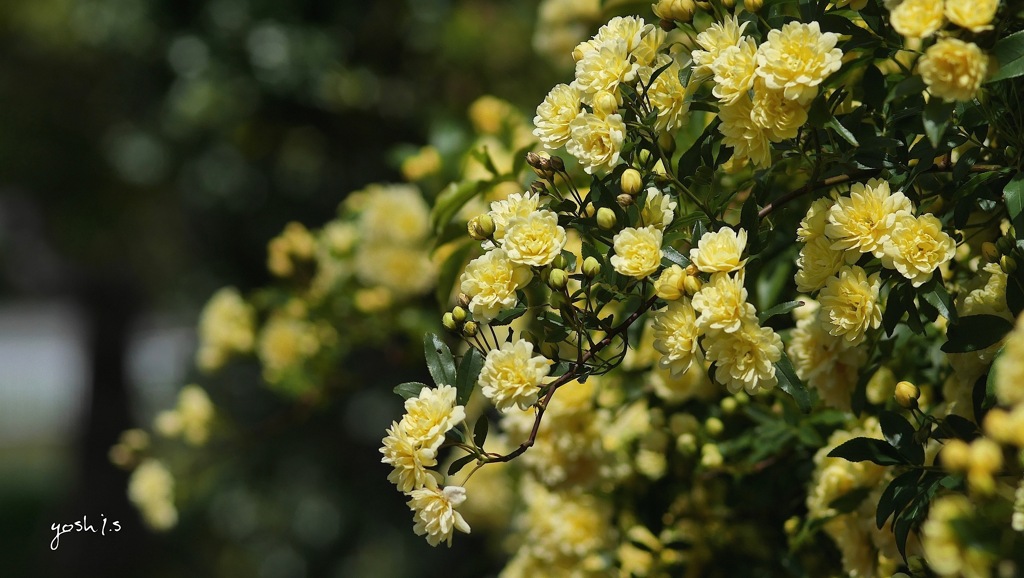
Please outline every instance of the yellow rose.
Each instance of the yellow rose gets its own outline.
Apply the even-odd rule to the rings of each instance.
[[[616,272],[633,278],[644,278],[654,273],[658,269],[663,255],[661,247],[663,234],[661,230],[653,226],[641,228],[626,228],[616,234],[612,241],[615,253],[609,260]]]
[[[767,87],[774,90],[783,90],[787,99],[808,103],[817,93],[817,86],[827,77],[841,68],[842,51],[835,47],[839,36],[830,32],[822,33],[817,22],[805,23],[791,22],[781,28],[769,31],[766,41],[757,49],[757,74],[763,78]]]
[[[987,75],[988,69],[988,58],[977,45],[952,38],[947,38],[938,41],[928,49],[918,64],[918,71],[927,86],[930,93],[947,101],[967,101],[972,99]]]
[[[943,0],[905,0],[890,11],[890,23],[897,32],[907,38],[926,38],[935,33],[944,24],[943,11]]]
[[[999,5],[999,0],[945,0],[944,6],[946,18],[956,25],[974,32],[980,32],[992,28],[991,24]]]

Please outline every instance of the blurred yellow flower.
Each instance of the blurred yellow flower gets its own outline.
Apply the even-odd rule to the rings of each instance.
[[[943,0],[904,0],[890,11],[890,22],[897,33],[908,38],[925,38],[930,36],[942,27],[944,21],[943,12],[944,4]]]
[[[991,24],[999,5],[999,0],[944,0],[944,6],[945,16],[954,24],[976,33],[991,29]]]
[[[203,308],[198,324],[199,344],[196,356],[196,363],[201,371],[209,372],[220,369],[232,354],[252,352],[255,341],[255,310],[246,302],[234,287],[226,287],[218,290]]]
[[[918,62],[918,72],[925,82],[931,94],[946,101],[967,101],[972,100],[988,74],[988,57],[977,45],[954,38],[944,38],[932,45]]]
[[[176,525],[178,518],[178,513],[174,503],[174,479],[163,462],[154,458],[148,458],[141,462],[132,474],[128,483],[128,496],[131,502],[139,509],[146,524],[154,530],[167,530]]]

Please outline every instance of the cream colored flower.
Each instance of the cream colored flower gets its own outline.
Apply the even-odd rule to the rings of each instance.
[[[680,66],[674,62],[661,73],[647,89],[646,95],[652,105],[657,111],[657,118],[655,122],[655,130],[660,132],[673,131],[683,126],[688,116],[689,105],[686,99],[687,90],[680,81]],[[665,55],[663,60],[660,55],[653,68],[662,68],[671,57]]]
[[[862,253],[871,253],[880,258],[884,253],[884,245],[888,238],[899,214],[913,214],[913,207],[910,201],[900,192],[890,194],[889,182],[879,179],[871,179],[865,184],[857,183],[852,186],[849,197],[840,197],[829,211],[829,223],[825,228],[825,234],[834,241],[832,248],[836,250],[856,250]]]
[[[706,332],[713,331],[736,332],[745,324],[752,322],[756,323],[756,314],[754,306],[747,302],[747,292],[743,285],[743,273],[731,277],[728,273],[714,273],[711,278],[710,282],[706,284],[694,295],[692,303],[694,310],[700,314],[697,323],[701,330]]]
[[[516,217],[510,220],[501,245],[512,262],[541,268],[551,263],[561,252],[567,241],[565,229],[558,225],[558,215],[550,210],[540,209],[525,217]]]
[[[787,351],[798,376],[812,388],[817,390],[820,397],[827,406],[846,411],[850,410],[852,395],[859,379],[859,369],[866,361],[866,351],[861,347],[848,348],[843,346],[841,338],[833,336],[827,332],[817,317],[818,303],[807,299],[808,303],[801,308],[815,311],[811,315],[800,320],[791,334],[791,339]]]
[[[747,240],[747,231],[741,228],[738,232],[729,227],[723,227],[717,231],[705,232],[699,240],[696,248],[691,248],[689,256],[691,261],[700,271],[708,273],[736,271],[743,267],[747,260],[741,259]]]
[[[822,33],[817,22],[805,23],[789,22],[780,29],[770,30],[764,43],[757,50],[757,74],[764,79],[767,89],[782,90],[787,99],[808,103],[817,93],[817,86],[831,74],[839,70],[842,64],[842,51],[835,47],[839,37],[831,32]]]
[[[503,309],[508,309],[515,305],[517,299],[516,290],[526,286],[532,278],[532,273],[529,267],[513,262],[508,256],[504,249],[494,249],[475,259],[468,264],[460,280],[460,290],[470,297],[469,308],[477,320],[485,322],[490,321]]]
[[[766,130],[768,138],[773,142],[796,138],[799,129],[807,122],[808,116],[807,107],[797,101],[786,98],[784,90],[771,89],[766,86],[763,78],[757,77],[753,84],[753,92],[751,114],[752,121],[758,126]]]
[[[726,386],[732,394],[742,390],[752,394],[772,388],[778,383],[774,363],[781,359],[782,347],[781,338],[770,328],[759,327],[755,319],[743,323],[739,330],[731,333],[723,332],[715,332],[706,336],[704,343],[708,360],[716,364],[715,380]]]
[[[819,236],[805,244],[801,249],[796,263],[798,268],[795,278],[798,291],[805,293],[812,293],[824,287],[827,281],[835,275],[842,267],[846,263],[845,252],[833,249],[831,240],[823,236]]]
[[[511,193],[506,199],[492,202],[488,214],[493,220],[495,228],[493,238],[500,243],[503,238],[511,220],[517,218],[525,218],[538,210],[540,203],[540,195],[529,191],[522,193]],[[487,241],[485,246],[491,242]]]
[[[934,271],[952,259],[956,250],[956,244],[952,238],[942,230],[942,223],[934,215],[926,214],[916,218],[908,214],[902,214],[895,222],[893,229],[885,243],[882,262],[885,267],[895,269],[912,282],[913,287],[918,287],[931,279]]]
[[[408,246],[415,246],[422,242],[430,232],[429,208],[420,192],[415,186],[402,184],[382,185],[375,184],[368,187],[359,193],[364,196],[358,221],[363,243],[378,244],[394,244]]]
[[[581,108],[581,102],[578,90],[565,84],[557,84],[548,94],[538,107],[533,121],[535,126],[533,133],[548,149],[555,149],[567,143],[570,137],[570,122],[580,114]]]
[[[945,0],[944,5],[945,16],[954,24],[976,33],[991,29],[991,24],[999,5],[999,0]]]
[[[226,287],[217,291],[203,308],[198,325],[199,345],[196,357],[197,366],[204,372],[214,371],[222,367],[231,354],[251,352],[255,342],[255,310],[241,296],[235,288]]]
[[[695,312],[689,300],[685,298],[670,302],[666,308],[655,312],[653,326],[654,348],[662,355],[658,362],[659,367],[669,370],[673,376],[678,376],[687,371],[698,350],[698,339],[700,331],[696,321]]]
[[[589,113],[583,113],[570,122],[571,137],[566,146],[566,151],[580,162],[587,174],[601,173],[609,171],[619,162],[619,157],[625,138],[626,128],[619,114],[610,114],[605,116]]]
[[[720,53],[728,47],[738,45],[747,22],[740,24],[736,16],[732,16],[720,22],[716,22],[696,36],[696,42],[704,50],[693,50],[691,54],[694,65],[694,74],[703,75],[712,75],[711,66]]]
[[[410,493],[411,498],[407,505],[414,511],[414,532],[418,535],[425,535],[428,542],[431,546],[436,546],[443,541],[450,547],[455,529],[470,534],[470,527],[463,517],[456,509],[460,505],[466,500],[466,493],[464,488],[459,486],[447,486],[443,488],[427,488],[415,490]]]
[[[922,58],[918,62],[918,71],[927,86],[930,93],[946,101],[967,101],[972,100],[988,74],[988,57],[977,45],[954,38],[944,38],[929,47]]]
[[[808,243],[812,240],[825,234],[825,228],[828,222],[828,218],[829,210],[835,202],[833,198],[829,197],[822,197],[812,202],[806,214],[800,223],[797,232],[797,240]]]
[[[436,456],[436,447],[423,444],[421,440],[412,437],[399,423],[393,422],[391,427],[387,429],[387,434],[379,451],[384,455],[380,462],[393,466],[392,470],[388,476],[388,481],[394,483],[400,492],[407,493],[419,488],[436,488],[437,481],[432,473],[426,469],[437,465]]]
[[[174,479],[169,471],[162,461],[154,458],[147,458],[141,462],[132,474],[128,483],[128,498],[139,509],[146,524],[153,529],[158,531],[167,530],[176,525],[178,518],[178,513],[174,503]]]
[[[580,93],[581,100],[589,105],[593,103],[592,97],[598,93],[605,92],[617,95],[619,84],[634,82],[639,66],[631,59],[627,42],[620,38],[602,43],[592,50],[587,51],[583,57],[576,62],[575,79],[570,85]]]
[[[276,276],[284,278],[293,275],[296,271],[295,262],[310,262],[315,258],[316,244],[316,239],[305,226],[298,222],[293,221],[287,224],[281,234],[271,240],[268,244],[267,266],[269,271]]]
[[[185,386],[179,391],[177,405],[174,410],[160,412],[156,417],[154,426],[157,431],[166,437],[176,437],[180,435],[189,443],[196,446],[204,445],[209,437],[209,427],[214,414],[214,407],[205,391],[197,385],[192,384]]]
[[[723,135],[723,144],[734,149],[731,161],[736,167],[742,167],[748,159],[757,167],[763,168],[771,165],[771,131],[758,125],[753,119],[753,104],[749,96],[742,96],[733,103],[720,106],[719,115],[721,122],[718,129]]]
[[[646,201],[640,215],[642,224],[655,227],[663,231],[672,222],[677,204],[671,196],[663,193],[654,187],[647,188],[647,196]]]
[[[993,574],[994,556],[985,550],[966,541],[961,536],[955,524],[958,520],[971,520],[975,507],[967,497],[961,494],[948,494],[935,499],[932,503],[926,520],[921,527],[921,539],[925,558],[932,570],[940,576],[947,577],[987,578]]]
[[[635,16],[617,16],[610,20],[599,29],[597,34],[590,40],[582,43],[573,51],[574,58],[579,62],[594,53],[599,52],[602,47],[622,43],[630,61],[634,62],[639,67],[649,66],[655,58],[666,36],[665,32],[655,25],[646,23],[642,18]]]
[[[488,353],[479,377],[479,382],[483,395],[492,401],[498,410],[504,412],[515,406],[525,411],[537,401],[540,388],[549,372],[552,362],[542,356],[534,356],[532,343],[521,339],[514,342],[504,342],[499,349],[492,350]]]
[[[890,11],[890,22],[896,32],[907,38],[926,38],[935,33],[944,24],[943,12],[944,0],[904,0]]]
[[[655,293],[661,298],[667,301],[672,301],[677,300],[683,297],[685,288],[684,281],[687,276],[684,270],[679,265],[673,264],[662,272],[654,284]]]
[[[1007,337],[1003,351],[997,359],[995,370],[995,394],[1001,404],[1009,406],[1016,406],[1024,403],[1024,313],[1017,320],[1015,327]]]
[[[748,91],[754,86],[755,72],[757,66],[756,57],[758,48],[752,39],[744,36],[737,45],[728,46],[721,50],[710,66],[713,77],[716,84],[712,90],[713,95],[725,104],[732,104],[742,96],[746,96]]]
[[[270,383],[278,383],[287,372],[314,356],[320,351],[321,341],[317,326],[307,320],[294,317],[284,313],[273,314],[261,331],[258,344],[258,355],[263,367],[263,377]]]
[[[830,279],[819,295],[821,307],[821,321],[825,330],[831,335],[843,338],[844,346],[850,347],[863,343],[867,330],[879,327],[881,323],[881,309],[878,303],[880,283],[878,272],[870,276],[859,266],[844,266],[840,271],[838,276]]]
[[[663,256],[662,245],[662,231],[654,226],[649,226],[641,228],[625,228],[615,235],[613,239],[613,246],[615,254],[609,259],[616,272],[633,278],[645,278],[657,271]]]
[[[367,286],[381,286],[387,289],[391,295],[401,298],[428,293],[435,285],[437,274],[437,268],[424,247],[418,246],[363,244],[357,250],[354,262],[356,276],[361,283]]]
[[[435,450],[443,443],[445,434],[466,419],[465,408],[456,401],[457,396],[456,387],[449,385],[439,385],[435,388],[423,387],[417,397],[407,399],[404,404],[406,412],[399,425],[412,440],[424,447],[429,447]]]

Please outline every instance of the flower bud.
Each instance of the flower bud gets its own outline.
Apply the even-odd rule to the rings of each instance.
[[[550,156],[549,162],[552,169],[557,172],[564,172],[565,168],[564,162],[562,158],[556,155],[554,156]]]
[[[683,281],[683,286],[686,293],[690,296],[694,295],[701,290],[702,284],[701,280],[696,276],[686,276]]]
[[[630,168],[623,172],[620,179],[620,185],[622,192],[632,196],[638,195],[643,186],[643,181],[639,172],[636,169]]]
[[[591,256],[585,259],[582,266],[582,273],[589,279],[593,279],[599,275],[601,271],[601,264],[595,257]]]
[[[548,180],[554,177],[554,171],[551,165],[550,156],[545,153],[538,153],[530,151],[526,155],[526,160],[528,164],[540,178]]]
[[[463,335],[466,337],[473,337],[477,334],[478,328],[478,324],[472,321],[468,321],[463,326]]]
[[[664,20],[672,21],[689,22],[692,20],[696,8],[693,0],[660,0],[651,6],[655,15]]]
[[[547,283],[554,291],[561,291],[565,289],[569,278],[567,272],[562,269],[553,269],[549,272]]]
[[[451,312],[446,312],[442,318],[442,326],[449,331],[455,332],[457,329],[457,325]]]
[[[680,299],[685,290],[684,283],[687,277],[684,270],[678,265],[673,265],[663,271],[654,284],[654,288],[658,297],[668,301],[672,301]]]
[[[920,396],[920,391],[918,387],[909,381],[900,381],[896,386],[894,396],[897,404],[906,409],[912,409],[917,407],[917,401]]]
[[[1013,274],[1016,270],[1017,264],[1015,260],[1012,256],[1004,254],[1000,259],[1000,266],[1003,271],[1004,272],[1009,275]]]
[[[733,414],[738,407],[738,402],[732,397],[725,397],[720,401],[720,406],[724,414],[729,415]]]
[[[457,301],[458,305],[464,308],[468,308],[470,303],[471,299],[467,294],[460,292],[457,297]]]
[[[537,180],[530,184],[530,188],[531,192],[537,195],[545,195],[548,191],[547,186],[544,181]]]
[[[721,0],[724,7],[728,9],[732,9],[735,5],[735,0]]]
[[[595,215],[596,209],[593,203],[587,202],[583,208],[583,216],[590,218]]]
[[[467,313],[465,309],[461,306],[457,306],[453,308],[452,313],[453,318],[456,323],[460,324],[466,321],[467,317]]]
[[[984,242],[981,247],[982,254],[985,260],[991,263],[995,263],[999,261],[1000,254],[999,250],[995,244],[991,242]]]
[[[622,193],[616,197],[616,202],[624,208],[632,205],[634,201],[634,197],[626,193]]]
[[[468,223],[466,227],[471,238],[480,241],[490,238],[495,233],[495,225],[492,217],[486,214],[482,214],[472,218]]]
[[[603,207],[597,210],[596,217],[597,223],[600,228],[604,230],[611,230],[617,225],[617,219],[615,213],[609,208]]]
[[[787,519],[784,523],[784,529],[787,535],[795,536],[800,527],[800,518],[794,516]]]
[[[955,472],[963,471],[967,469],[970,463],[971,450],[967,443],[959,439],[951,439],[945,444],[940,453],[940,458],[943,465],[948,469]]]
[[[718,437],[724,430],[724,425],[722,421],[718,418],[714,417],[709,417],[705,422],[705,428],[708,434],[713,437]]]
[[[569,260],[562,254],[560,254],[555,257],[550,266],[554,269],[567,269],[569,265]]]
[[[688,276],[694,276],[698,274],[699,270],[696,265],[695,265],[691,263],[691,264],[686,267],[685,271]]]
[[[1011,253],[1015,247],[1015,241],[1011,238],[1007,236],[1004,236],[999,238],[996,242],[996,246],[999,252],[1004,255]]]
[[[764,0],[744,0],[744,7],[748,12],[755,13],[759,11],[763,6]]]
[[[617,112],[619,104],[618,100],[614,94],[610,92],[601,90],[597,92],[592,98],[594,112],[600,116],[606,116]]]

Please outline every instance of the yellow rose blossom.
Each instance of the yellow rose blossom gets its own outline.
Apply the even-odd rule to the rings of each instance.
[[[602,173],[609,171],[619,162],[619,157],[625,138],[626,128],[620,115],[614,114],[603,116],[591,113],[585,113],[576,117],[570,124],[570,139],[566,145],[566,151],[580,162],[587,174]]]
[[[592,105],[592,97],[601,92],[617,94],[619,85],[625,83],[631,83],[635,80],[639,67],[630,57],[627,41],[620,39],[615,39],[600,44],[595,48],[586,52],[582,59],[576,62],[575,79],[570,85],[579,92],[582,101]]]
[[[178,393],[177,407],[173,410],[160,412],[155,419],[155,429],[166,437],[176,437],[180,435],[190,444],[197,446],[205,444],[209,437],[209,427],[214,415],[214,407],[205,390],[197,385],[185,385]]]
[[[662,272],[654,284],[655,293],[661,298],[667,301],[672,301],[680,299],[684,294],[684,281],[687,275],[680,265],[673,264]]]
[[[663,193],[656,188],[652,187],[647,189],[647,196],[646,201],[640,215],[642,224],[655,227],[662,230],[672,223],[677,205],[672,196]]]
[[[839,36],[830,32],[822,33],[817,22],[805,23],[791,22],[778,29],[769,30],[766,41],[757,50],[757,75],[763,78],[768,89],[783,90],[787,99],[808,103],[817,93],[817,87],[829,75],[839,70],[842,64],[842,51],[835,47]]]
[[[740,24],[736,16],[726,18],[721,22],[716,22],[697,35],[696,42],[704,50],[693,50],[691,54],[694,65],[694,73],[700,75],[711,75],[711,65],[721,52],[730,46],[735,46],[739,44],[743,30],[747,26],[747,22]]]
[[[942,230],[942,224],[934,215],[926,214],[916,217],[904,213],[897,218],[889,238],[885,241],[882,262],[885,267],[895,269],[912,282],[913,287],[918,287],[931,279],[934,271],[952,259],[956,250],[956,245],[952,238]]]
[[[805,244],[801,249],[796,262],[798,270],[795,276],[798,291],[805,293],[812,293],[824,287],[827,281],[835,275],[846,263],[845,252],[833,249],[831,240],[823,236],[819,236]]]
[[[614,236],[613,241],[614,255],[609,259],[616,272],[633,278],[645,278],[657,271],[663,256],[661,247],[663,234],[661,230],[653,226],[638,228],[625,228]]]
[[[300,223],[292,221],[287,224],[281,234],[271,240],[268,244],[267,268],[273,274],[282,278],[291,276],[296,272],[295,261],[312,261],[315,255],[316,247],[316,240],[306,227]]]
[[[833,242],[832,248],[836,250],[854,250],[864,253],[872,253],[877,257],[884,255],[884,246],[899,214],[913,214],[913,205],[901,192],[891,193],[888,182],[880,179],[871,179],[865,184],[857,183],[852,186],[849,197],[840,197],[830,209],[825,233]]]
[[[738,330],[732,333],[716,332],[707,336],[705,340],[707,359],[717,364],[715,379],[733,393],[743,390],[750,394],[773,388],[777,383],[775,364],[782,357],[782,339],[770,328],[759,327],[755,319],[744,322]]]
[[[418,189],[412,185],[372,185],[363,190],[364,201],[358,221],[363,243],[374,244],[395,244],[409,246],[417,245],[428,236],[430,231],[429,208]]]
[[[424,447],[429,447],[435,450],[439,448],[444,439],[445,434],[465,419],[465,408],[456,401],[457,391],[453,385],[439,385],[435,388],[423,387],[417,397],[410,398],[405,401],[405,414],[399,424],[411,439]]]
[[[698,339],[700,332],[697,325],[695,312],[689,300],[685,298],[670,302],[666,308],[658,311],[654,315],[653,333],[654,337],[654,348],[662,355],[658,362],[659,367],[669,370],[673,376],[678,376],[687,371],[698,350]]]
[[[537,401],[540,388],[549,372],[552,362],[544,357],[533,355],[533,344],[521,339],[514,342],[504,342],[499,349],[491,350],[487,355],[479,377],[479,382],[483,395],[492,401],[498,410],[504,412],[515,406],[525,411]]]
[[[753,87],[755,77],[757,46],[751,38],[745,36],[737,45],[725,47],[710,65],[715,83],[712,94],[724,104],[731,104],[744,95]]]
[[[581,108],[581,102],[578,90],[565,84],[557,84],[548,94],[538,107],[533,121],[535,126],[533,133],[548,149],[555,149],[567,143],[570,137],[570,122],[580,114]]]
[[[943,0],[904,0],[890,11],[890,22],[896,32],[907,38],[925,38],[930,36],[940,29],[944,23],[943,10],[944,4]]]
[[[997,359],[995,371],[996,382],[995,387],[996,396],[1000,403],[1009,406],[1016,406],[1024,403],[1024,313],[1018,317],[1014,328],[1008,336],[1003,351]]]
[[[797,326],[792,332],[787,351],[798,376],[812,388],[817,390],[820,397],[827,406],[846,411],[850,409],[852,395],[859,379],[859,369],[866,361],[866,351],[861,347],[845,348],[841,342],[841,338],[830,335],[817,318],[818,303],[808,299],[806,304],[800,308],[814,311],[811,315],[797,321]]]
[[[178,518],[178,513],[174,503],[174,479],[169,471],[162,461],[154,458],[147,458],[141,462],[132,474],[128,482],[128,498],[139,509],[143,519],[150,528],[160,531],[169,529],[176,525]]]
[[[316,355],[320,350],[321,343],[316,325],[304,319],[299,319],[286,314],[274,314],[264,326],[260,334],[258,345],[258,356],[263,365],[263,376],[268,382],[275,383],[279,382],[286,372]]]
[[[744,266],[746,259],[741,259],[747,240],[747,231],[741,228],[738,232],[729,227],[724,227],[716,231],[705,232],[699,240],[696,247],[691,248],[689,256],[691,261],[700,271],[708,273],[737,271]]]
[[[255,310],[246,302],[235,288],[226,287],[217,291],[210,299],[201,312],[198,326],[199,344],[196,356],[196,361],[198,368],[206,373],[221,368],[232,354],[252,352],[255,341]]]
[[[517,302],[516,290],[525,286],[532,279],[532,273],[529,267],[513,262],[503,249],[494,249],[475,259],[468,264],[460,280],[460,290],[470,297],[469,308],[477,320],[486,322],[492,319],[503,309],[511,308]]]
[[[844,266],[836,277],[830,279],[819,295],[821,310],[820,318],[824,328],[829,334],[842,338],[845,348],[863,343],[867,330],[881,326],[881,309],[878,302],[880,283],[878,272],[870,276],[859,266]]]
[[[754,306],[747,302],[747,292],[743,285],[743,273],[731,277],[728,273],[716,273],[711,276],[711,281],[703,286],[693,297],[692,304],[695,311],[699,313],[697,324],[702,331],[715,331],[734,332],[740,330],[743,325],[752,321],[756,323],[756,314]]]
[[[663,71],[647,89],[646,95],[652,105],[657,111],[657,118],[655,122],[655,130],[660,132],[673,131],[683,126],[688,116],[689,104],[686,100],[687,91],[679,79],[680,69],[679,65],[674,62]],[[669,55],[660,55],[654,66],[656,68],[660,68],[668,63]]]
[[[540,209],[524,217],[515,217],[510,220],[502,242],[509,259],[515,263],[538,267],[542,267],[551,263],[561,252],[567,241],[565,229],[558,225],[558,215],[550,210]]]
[[[976,33],[991,29],[991,24],[999,5],[999,0],[945,0],[944,5],[945,16],[954,24]]]
[[[404,297],[424,294],[433,288],[437,274],[437,269],[424,247],[411,246],[363,244],[358,249],[355,258],[355,273],[360,282],[368,286],[383,286],[394,296]]]
[[[976,44],[953,38],[944,38],[932,45],[918,62],[918,72],[923,79],[930,93],[946,101],[967,101],[972,100],[988,74],[988,57]]]
[[[436,546],[443,541],[450,547],[455,529],[467,534],[471,532],[470,527],[461,514],[455,509],[467,499],[465,489],[459,486],[447,486],[443,488],[426,488],[415,490],[409,494],[411,498],[407,505],[414,511],[414,532],[418,535],[425,535],[428,542],[431,546]]]
[[[719,113],[720,123],[719,130],[723,135],[723,144],[733,148],[733,156],[731,160],[736,166],[741,167],[749,160],[756,167],[768,167],[771,163],[771,131],[758,125],[752,118],[753,104],[749,96],[744,95],[731,104],[721,105]]]
[[[972,516],[975,507],[966,496],[959,494],[947,494],[936,499],[932,502],[927,518],[921,527],[921,539],[925,558],[932,570],[940,576],[947,577],[963,576],[970,578],[979,578],[992,576],[993,555],[978,547],[964,542],[955,525],[956,520],[969,520]]]
[[[398,422],[392,422],[391,427],[386,430],[387,434],[379,451],[383,454],[382,463],[391,465],[393,469],[388,476],[388,481],[394,483],[400,492],[407,493],[419,488],[433,488],[437,487],[437,481],[432,473],[427,469],[437,465],[436,456],[436,448],[425,444],[420,440],[413,437]]]
[[[503,238],[511,220],[515,218],[527,217],[539,209],[540,195],[527,191],[523,193],[510,193],[506,199],[492,202],[488,214],[493,221],[495,230],[492,237],[500,243]],[[485,241],[484,246],[493,249],[491,241]]]
[[[753,84],[753,92],[751,114],[752,121],[767,132],[768,139],[774,142],[796,138],[799,129],[807,122],[808,116],[807,107],[794,100],[787,99],[783,90],[774,90],[767,87],[763,78],[757,77]]]
[[[804,217],[800,222],[797,232],[797,240],[808,243],[814,239],[825,234],[825,228],[828,222],[828,218],[829,210],[834,203],[834,199],[829,197],[823,197],[813,201]]]

